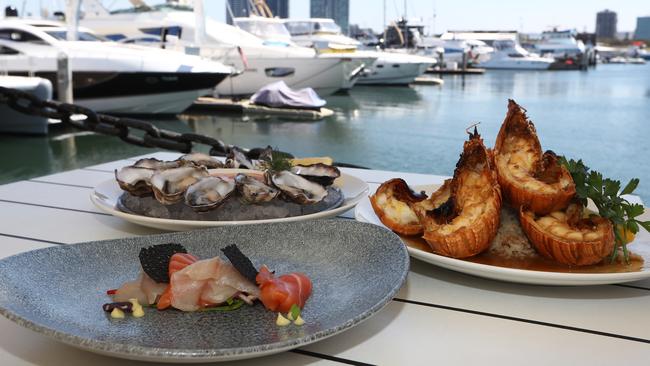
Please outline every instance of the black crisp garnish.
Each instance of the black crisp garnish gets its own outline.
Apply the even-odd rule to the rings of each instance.
[[[256,283],[256,278],[258,271],[247,256],[243,254],[235,244],[233,244],[221,249],[221,250],[229,260],[237,271],[238,271],[245,277],[251,281],[251,282]]]
[[[160,244],[140,249],[139,257],[142,268],[147,275],[155,281],[159,283],[169,283],[170,280],[168,272],[169,264],[172,256],[177,253],[187,253],[187,251],[182,245],[175,243],[170,243],[166,244]]]
[[[107,303],[102,306],[103,310],[106,312],[111,312],[116,308],[124,312],[131,313],[133,312],[133,304],[130,302],[116,302],[112,303]]]

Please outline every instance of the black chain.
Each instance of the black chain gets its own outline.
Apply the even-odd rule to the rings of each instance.
[[[26,114],[61,120],[65,124],[69,125],[81,130],[94,132],[117,137],[126,142],[138,146],[151,148],[155,147],[185,153],[190,153],[196,144],[206,145],[210,147],[209,154],[215,156],[226,156],[234,145],[229,145],[218,139],[193,133],[180,133],[173,131],[161,129],[148,122],[131,118],[117,117],[99,113],[84,107],[72,104],[43,100],[29,93],[19,90],[0,87],[0,104],[6,104],[16,111]],[[243,149],[249,159],[257,159],[262,148],[255,148],[249,150]],[[292,158],[290,153],[283,153]],[[139,130],[141,134],[134,133]]]
[[[210,147],[209,154],[215,156],[227,156],[234,146],[212,137],[193,133],[180,133],[159,128],[148,122],[136,119],[114,116],[98,113],[90,109],[77,105],[41,99],[29,93],[20,90],[0,87],[0,104],[6,104],[16,111],[25,114],[60,120],[65,124],[72,126],[78,129],[117,137],[126,142],[138,146],[152,148],[159,148],[186,153],[190,153],[196,144],[206,145]],[[242,149],[249,159],[257,159],[266,148]],[[335,162],[334,165],[345,167],[368,169],[362,166],[351,164]],[[285,152],[280,152],[287,157],[294,158],[292,154]],[[134,131],[141,131],[142,135],[134,133]]]

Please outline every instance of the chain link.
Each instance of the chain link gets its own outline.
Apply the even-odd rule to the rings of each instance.
[[[72,104],[43,100],[29,93],[19,90],[0,87],[0,104],[6,104],[13,109],[24,114],[32,115],[61,120],[65,124],[81,130],[94,132],[117,137],[126,142],[138,146],[151,148],[155,147],[189,154],[193,149],[195,144],[207,145],[210,149],[208,154],[216,156],[226,156],[234,145],[229,145],[218,139],[193,133],[180,133],[173,131],[161,129],[148,122],[136,119],[119,117],[98,113],[88,108]],[[253,159],[257,158],[262,148],[256,148],[249,150],[244,150],[248,158]],[[284,153],[291,157],[294,157],[290,153]]]
[[[206,145],[210,147],[209,154],[215,156],[227,156],[234,146],[212,137],[193,133],[180,133],[169,130],[161,129],[148,122],[136,119],[115,116],[98,113],[86,107],[50,100],[43,100],[29,93],[20,90],[0,87],[0,104],[6,104],[13,109],[24,114],[60,120],[64,123],[78,129],[118,137],[123,141],[138,146],[150,148],[159,148],[186,153],[190,153],[196,144]],[[249,149],[242,149],[249,159],[259,159],[260,153],[266,149],[260,147]],[[336,166],[369,169],[365,167],[351,164],[335,162]],[[293,158],[292,154],[282,151],[278,152],[289,158]]]

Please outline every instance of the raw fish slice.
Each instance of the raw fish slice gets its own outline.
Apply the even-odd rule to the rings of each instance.
[[[261,290],[260,299],[266,308],[272,311],[276,311],[285,313],[290,311],[291,307],[295,304],[302,309],[310,295],[312,290],[312,284],[309,278],[303,273],[292,273],[283,275],[276,277],[266,266],[262,266],[256,280]]]
[[[155,303],[157,298],[165,291],[167,284],[156,282],[144,273],[141,271],[136,280],[130,281],[125,283],[119,288],[117,290],[113,297],[114,301],[118,302],[127,301],[132,298],[137,298],[141,304],[151,304]]]
[[[171,277],[175,272],[179,271],[192,264],[198,261],[198,258],[190,254],[184,253],[175,253],[170,259],[168,266],[168,274],[171,282]],[[163,310],[171,306],[172,300],[171,284],[168,284],[165,289],[159,300],[158,299],[157,308],[159,310]]]
[[[199,261],[171,275],[171,305],[175,308],[185,311],[195,311],[201,308],[202,304],[207,303],[215,305],[223,302],[237,293],[242,292],[259,297],[259,289],[245,278],[230,265],[219,258],[215,258]]]

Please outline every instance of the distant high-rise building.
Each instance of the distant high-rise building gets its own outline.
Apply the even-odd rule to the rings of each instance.
[[[227,0],[226,9],[226,17],[227,23],[232,25],[233,23],[232,17],[245,17],[249,16],[251,11],[250,4],[248,0]]]
[[[606,9],[606,10],[597,13],[596,26],[596,34],[598,38],[607,38],[611,39],[615,38],[617,31],[617,14],[614,12]]]
[[[349,18],[349,0],[311,0],[310,5],[310,16],[313,18],[332,18],[341,28],[344,34],[348,32]]]
[[[256,12],[251,7],[255,3],[248,0],[227,0],[226,11],[227,24],[233,24],[232,17],[247,17]],[[266,0],[266,3],[274,16],[282,18],[289,18],[289,0]]]
[[[634,38],[640,40],[650,40],[650,16],[647,16],[643,17],[637,17],[637,23],[634,35]]]
[[[266,3],[271,11],[273,16],[283,18],[289,18],[289,0],[266,0]]]

